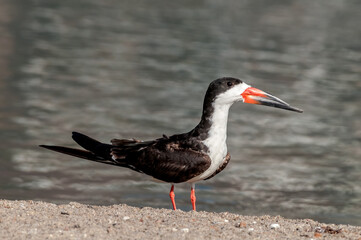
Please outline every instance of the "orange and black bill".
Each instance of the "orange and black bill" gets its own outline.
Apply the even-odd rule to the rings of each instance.
[[[291,106],[287,103],[280,99],[274,96],[256,88],[250,87],[249,87],[241,94],[245,103],[256,104],[262,105],[279,108],[283,109],[297,112],[302,113],[303,111],[302,109],[296,108]]]

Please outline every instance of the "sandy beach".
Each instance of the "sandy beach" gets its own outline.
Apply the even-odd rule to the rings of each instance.
[[[361,239],[361,227],[346,225],[337,225],[320,223],[309,219],[286,219],[280,216],[244,216],[230,213],[196,212],[186,212],[179,210],[174,211],[169,209],[140,208],[132,207],[123,204],[108,206],[101,206],[85,205],[74,202],[64,205],[58,205],[50,203],[34,201],[20,201],[0,200],[0,233],[1,239]]]

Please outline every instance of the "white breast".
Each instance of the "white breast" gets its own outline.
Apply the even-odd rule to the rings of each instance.
[[[227,133],[227,127],[228,115],[229,109],[233,103],[238,101],[242,101],[243,99],[241,94],[250,86],[244,83],[241,83],[218,95],[213,104],[213,108],[214,112],[209,120],[211,121],[211,126],[208,133],[208,138],[202,142],[208,147],[208,152],[207,152],[211,159],[211,165],[206,171],[199,175],[187,181],[189,182],[194,182],[199,181],[205,179],[210,176],[220,167],[224,160],[227,154],[227,147],[226,143]]]
[[[214,103],[214,110],[211,121],[212,123],[211,127],[208,133],[208,138],[202,142],[208,147],[208,154],[211,159],[211,165],[206,171],[199,175],[187,181],[188,182],[194,182],[202,180],[210,176],[219,168],[227,154],[227,147],[226,143],[227,133],[227,128],[228,114],[231,104],[219,104],[216,99]]]

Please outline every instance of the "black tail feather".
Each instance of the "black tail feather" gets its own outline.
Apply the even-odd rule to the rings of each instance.
[[[111,149],[115,147],[110,144],[106,144],[102,143],[83,134],[77,132],[73,132],[72,135],[73,140],[86,150],[59,146],[43,145],[39,145],[39,146],[50,150],[69,155],[93,161],[116,166],[129,168],[136,171],[141,172],[133,166],[122,160],[124,159],[124,152],[121,151],[123,155],[116,157],[119,159],[113,159],[111,155],[115,153]],[[133,148],[138,149],[144,145],[148,145],[153,142],[141,142],[138,140],[118,140],[123,142],[124,146],[123,147],[129,150],[128,148],[133,146]],[[131,145],[130,143],[134,144],[138,142],[140,146],[135,145]]]
[[[102,143],[83,134],[76,132],[72,132],[72,136],[73,140],[86,150],[91,151],[93,152],[101,143],[102,145]]]
[[[90,160],[101,160],[93,153],[88,151],[77,149],[65,147],[59,146],[40,145],[39,145],[39,147],[41,147],[54,151],[66,154],[73,156]]]
[[[93,153],[97,156],[101,157],[104,159],[109,159],[111,155],[110,156],[111,149],[113,146],[109,144],[105,144],[98,141],[83,134],[77,132],[73,132],[72,135],[73,140],[85,149]]]
[[[127,167],[129,166],[119,163],[118,163],[110,159],[105,159],[101,157],[96,155],[93,153],[89,151],[78,149],[71,148],[59,146],[41,145],[38,146],[41,147],[42,147],[50,150],[69,155],[89,160],[106,164],[113,165],[121,167]]]
[[[73,132],[72,138],[82,147],[86,150],[57,146],[43,145],[39,145],[39,146],[50,150],[77,157],[95,161],[107,163],[110,159],[111,162],[111,151],[112,145],[102,143],[83,134],[77,132]]]

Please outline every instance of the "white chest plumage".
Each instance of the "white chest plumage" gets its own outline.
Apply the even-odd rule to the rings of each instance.
[[[199,175],[189,180],[188,182],[194,182],[202,180],[208,177],[214,173],[220,166],[223,162],[227,154],[227,147],[226,143],[227,133],[227,126],[228,114],[231,104],[218,104],[216,100],[214,103],[214,111],[210,120],[212,124],[209,130],[207,139],[202,142],[208,147],[208,154],[211,160],[211,165],[206,171]]]
[[[238,85],[223,93],[219,94],[212,104],[213,108],[213,112],[210,118],[211,126],[208,132],[208,137],[203,142],[208,148],[208,154],[211,160],[211,165],[206,171],[199,175],[187,181],[189,182],[194,182],[199,181],[205,179],[210,176],[221,166],[225,159],[227,155],[227,147],[226,143],[227,133],[227,126],[229,109],[234,102],[241,101],[243,100],[241,93],[250,86],[244,83]]]

